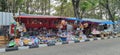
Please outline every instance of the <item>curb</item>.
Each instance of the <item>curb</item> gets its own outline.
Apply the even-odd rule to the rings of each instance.
[[[1,47],[0,52],[6,52],[19,50],[30,49],[34,48],[38,48],[50,46],[54,46],[66,44],[78,43],[85,42],[94,41],[98,40],[102,40],[109,39],[116,38],[120,37],[120,36],[109,36],[111,37],[98,38],[91,38],[84,40],[80,40],[70,41],[66,41],[54,43],[41,44],[37,45],[29,46],[15,47],[9,48],[2,48]]]

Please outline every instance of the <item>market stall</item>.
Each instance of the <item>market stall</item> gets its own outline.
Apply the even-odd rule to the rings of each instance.
[[[114,23],[110,20],[106,20],[96,19],[84,18],[80,19],[74,18],[68,18],[68,20],[73,20],[78,21],[82,24],[83,28],[82,27],[83,31],[83,32],[86,36],[87,34],[87,37],[91,36],[94,37],[92,36],[97,37],[95,36],[100,37],[103,36],[101,37],[107,36],[111,34],[112,35],[111,33],[113,29],[113,25]]]
[[[16,23],[15,28],[16,26],[17,37],[12,39],[9,44],[8,46],[13,46],[18,45],[16,46],[31,45],[42,44],[53,43],[57,41],[61,41],[57,34],[58,33],[58,29],[62,30],[62,32],[66,30],[66,23],[67,23],[65,19],[65,17],[55,16],[17,16],[16,18],[15,16]],[[17,44],[14,44],[15,43]]]
[[[42,44],[46,44],[59,42],[64,41],[66,42],[71,41],[82,40],[86,40],[86,39],[91,37],[95,38],[93,37],[98,37],[98,34],[101,38],[100,34],[101,36],[101,31],[105,30],[103,29],[104,30],[99,30],[100,26],[99,28],[100,24],[102,28],[104,24],[113,24],[108,22],[109,21],[105,22],[105,21],[103,22],[102,20],[102,22],[98,20],[97,22],[92,20],[84,20],[84,19],[82,20],[74,18],[65,17],[51,16],[17,16],[19,17],[15,17],[16,23],[15,27],[16,25],[17,35],[18,37],[15,38],[11,40],[9,46],[15,46],[13,45],[22,46],[26,46],[26,45],[28,46]],[[77,23],[75,23],[75,21],[80,21]]]

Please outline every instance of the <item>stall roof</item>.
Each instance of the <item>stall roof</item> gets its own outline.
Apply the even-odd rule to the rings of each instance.
[[[102,24],[115,24],[111,21],[104,21],[102,22],[100,23]]]
[[[70,20],[79,20],[77,21],[81,20],[73,17],[68,17],[65,19]]]
[[[14,18],[22,18],[20,19],[29,18],[65,18],[67,17],[57,16],[48,16],[44,15],[46,16],[40,15],[39,16],[38,15],[34,16],[18,16]]]
[[[107,20],[95,19],[89,19],[85,18],[81,20],[86,21],[97,22],[101,24],[114,24],[111,20]]]
[[[96,22],[102,24],[115,24],[110,20],[105,20],[97,19],[85,18],[80,19],[74,18],[66,18],[69,20],[74,20],[81,21],[85,21]]]

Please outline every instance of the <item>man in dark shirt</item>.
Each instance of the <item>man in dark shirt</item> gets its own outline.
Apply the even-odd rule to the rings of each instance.
[[[91,25],[89,24],[88,23],[86,27],[84,27],[83,34],[85,34],[88,38],[91,33]]]

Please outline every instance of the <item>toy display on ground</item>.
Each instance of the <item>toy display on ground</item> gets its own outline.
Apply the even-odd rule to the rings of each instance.
[[[70,41],[81,40],[85,40],[92,37],[96,37],[100,36],[103,30],[101,32],[101,29],[100,31],[98,27],[100,23],[96,22],[87,21],[83,22],[81,22],[77,24],[73,23],[76,21],[74,20],[75,21],[71,20],[66,20],[60,17],[45,17],[47,18],[43,17],[42,18],[40,17],[36,17],[32,18],[25,16],[21,17],[23,16],[18,17],[18,20],[20,21],[16,22],[20,24],[15,25],[16,27],[16,31],[17,29],[16,33],[13,34],[17,36],[13,37],[12,41],[11,39],[8,46],[10,47],[13,46],[11,47],[16,46],[32,46],[32,45],[36,46],[40,44],[44,44],[53,43],[65,41],[67,42]],[[48,22],[43,22],[46,20]],[[101,26],[104,27],[104,25]],[[31,23],[29,22],[32,21]]]

